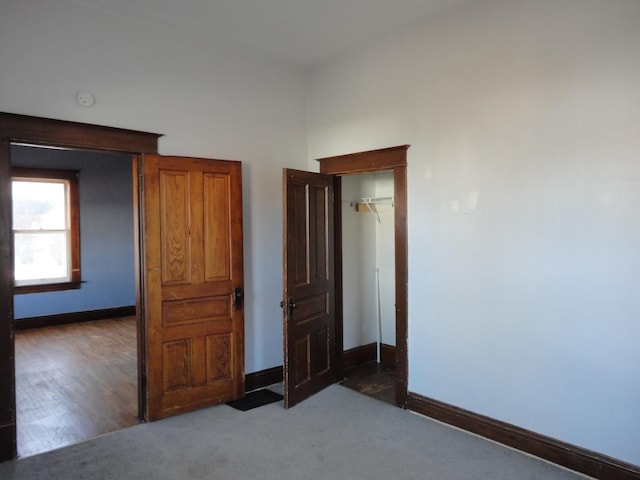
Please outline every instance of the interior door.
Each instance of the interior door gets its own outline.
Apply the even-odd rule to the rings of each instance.
[[[238,398],[244,394],[243,281],[241,164],[237,162],[151,155],[142,155],[143,243],[142,290],[145,328],[147,419],[152,420]]]
[[[335,321],[334,234],[334,176],[286,169],[283,173],[284,223],[283,307],[284,329],[284,406],[288,408],[336,381]]]

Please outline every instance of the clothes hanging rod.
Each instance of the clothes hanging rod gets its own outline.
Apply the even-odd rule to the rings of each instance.
[[[371,204],[382,203],[393,202],[394,198],[391,196],[387,197],[367,197],[359,199],[360,200],[356,203],[367,204]]]

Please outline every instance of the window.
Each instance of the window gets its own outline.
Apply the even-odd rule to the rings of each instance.
[[[78,171],[12,168],[12,191],[14,254],[14,294],[73,289],[80,287],[80,262],[78,178]]]

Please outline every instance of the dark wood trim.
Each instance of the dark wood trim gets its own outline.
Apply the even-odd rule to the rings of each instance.
[[[409,145],[403,145],[387,148],[322,158],[317,160],[320,164],[320,173],[341,175],[392,170],[397,167],[406,166],[406,155]]]
[[[382,343],[380,350],[380,361],[381,365],[388,367],[395,367],[396,363],[396,347],[394,346]]]
[[[144,212],[141,206],[143,192],[142,169],[142,157],[139,153],[132,156],[132,168],[134,213],[133,217],[134,225],[134,243],[136,247],[134,252],[135,262],[135,279],[136,303],[137,347],[137,352],[146,352],[146,342],[145,305],[143,300],[142,289],[144,278],[144,270],[141,259],[144,258],[144,244],[142,241],[143,234],[141,230],[143,223]],[[145,365],[145,355],[139,353],[137,361],[138,373],[138,387],[139,391],[138,400],[138,421],[145,422],[147,417],[146,402],[145,394],[140,392],[147,392],[147,377]]]
[[[408,215],[407,194],[407,165],[394,168],[394,204],[395,240],[395,277],[396,321],[396,361],[394,374],[396,379],[396,405],[405,408],[408,394],[408,355],[407,350],[408,328],[408,240],[407,219]]]
[[[345,369],[371,362],[375,362],[377,358],[377,343],[373,342],[368,344],[356,347],[343,351],[343,361]]]
[[[640,467],[570,444],[497,420],[432,399],[410,392],[408,396],[407,408],[413,411],[506,445],[573,470],[599,479],[636,480],[640,479]]]
[[[377,361],[377,342],[373,342],[368,344],[356,347],[343,351],[343,358],[344,368],[349,368],[363,364]],[[387,367],[394,367],[396,363],[396,347],[394,346],[382,343],[380,346],[380,364]]]
[[[343,358],[344,368],[349,368],[363,364],[377,361],[377,342],[373,342],[368,344],[356,347],[343,351]],[[380,364],[392,368],[396,363],[396,347],[394,346],[382,343],[380,347]]]
[[[22,143],[67,148],[90,149],[108,151],[138,153],[157,153],[157,140],[161,135],[153,133],[126,130],[117,128],[93,125],[7,113],[0,113],[0,135],[14,143]]]
[[[64,148],[136,153],[157,153],[158,134],[141,132],[42,118],[0,112],[0,353],[0,461],[16,457],[15,400],[15,385],[13,291],[13,240],[11,232],[11,143],[19,143]],[[144,350],[137,353],[144,356]],[[144,390],[140,390],[140,395],[144,395]]]
[[[70,283],[77,284],[79,289],[82,281],[81,268],[81,249],[80,226],[80,203],[79,182],[78,173],[70,183],[69,197],[70,207],[70,221],[71,243],[70,261],[71,263],[71,274]]]
[[[9,454],[15,447],[11,439],[16,437],[16,425],[15,421],[6,425],[0,425],[0,463],[15,458],[17,455],[17,450],[13,452],[13,456]]]
[[[21,330],[51,326],[107,319],[132,316],[136,315],[136,306],[125,306],[110,308],[79,312],[75,312],[25,318],[21,319],[15,319],[14,330]]]
[[[11,166],[9,160],[10,143],[8,139],[3,137],[0,130],[0,266],[0,330],[0,462],[16,457],[17,453],[16,435],[15,376],[13,328],[13,261],[13,244],[11,214]]]
[[[394,210],[395,232],[396,336],[396,365],[394,374],[396,379],[396,405],[405,408],[408,392],[408,367],[407,346],[408,324],[408,249],[407,212],[407,174],[406,169],[408,144],[393,147],[319,159],[320,173],[339,175],[348,175],[392,170],[394,174]],[[335,255],[336,278],[342,278],[342,256]],[[341,228],[336,228],[336,246],[342,246]],[[336,332],[343,330],[342,317],[336,315]],[[342,307],[342,289],[337,291],[336,305]],[[341,204],[336,203],[336,218],[340,218]]]
[[[13,292],[15,295],[36,293],[61,291],[79,289],[81,288],[82,282],[79,281],[75,282],[66,282],[43,284],[15,286],[14,285]]]
[[[283,365],[245,375],[245,392],[249,392],[255,390],[269,386],[283,381]]]
[[[335,347],[334,351],[335,371],[335,381],[338,382],[344,379],[344,368],[345,370],[344,356],[340,354],[344,349],[343,340],[343,279],[342,268],[337,268],[338,265],[342,266],[342,186],[342,178],[337,175],[334,179],[334,251],[334,286],[336,294],[334,296],[335,334]]]

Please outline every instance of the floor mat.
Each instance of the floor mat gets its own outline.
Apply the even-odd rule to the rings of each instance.
[[[282,400],[283,396],[275,392],[265,389],[257,390],[246,394],[243,398],[225,403],[238,410],[247,411],[255,408]]]

